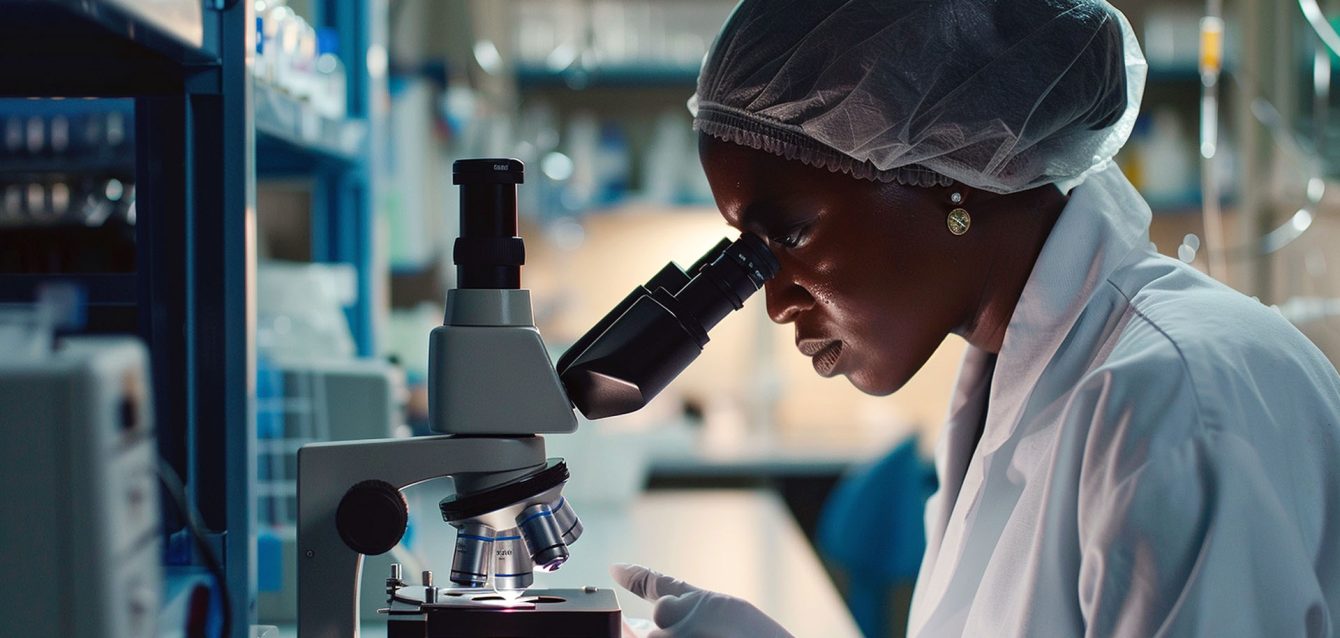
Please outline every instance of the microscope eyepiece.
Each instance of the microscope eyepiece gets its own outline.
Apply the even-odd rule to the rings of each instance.
[[[742,308],[744,302],[776,274],[778,263],[762,241],[756,235],[745,233],[738,240],[729,244],[696,272],[690,272],[691,280],[673,295],[682,310],[682,320],[695,322],[692,327],[701,333],[701,346],[707,343],[706,334],[732,311]]]
[[[517,185],[524,182],[524,164],[514,158],[459,160],[453,163],[453,184],[460,186],[460,234],[454,245],[453,260],[457,267],[457,288],[520,289],[520,269],[525,260],[524,244],[517,231]]]
[[[687,273],[670,263],[643,286],[638,287],[560,357],[557,368],[570,400],[587,418],[596,419],[632,412],[646,405],[696,358],[708,341],[708,332],[732,311],[740,309],[745,301],[776,273],[780,265],[760,238],[747,232],[734,242],[723,240],[697,261]]]

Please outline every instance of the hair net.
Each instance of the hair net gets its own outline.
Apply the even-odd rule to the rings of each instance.
[[[734,10],[705,59],[689,109],[695,114],[695,130],[732,142],[862,178],[928,186],[956,181],[994,192],[1015,192],[1054,182],[1066,192],[1109,162],[1131,133],[1143,90],[1147,65],[1125,16],[1102,0],[743,0]]]

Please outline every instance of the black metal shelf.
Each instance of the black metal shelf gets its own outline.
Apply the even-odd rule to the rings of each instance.
[[[193,65],[218,63],[218,56],[203,46],[203,22],[197,14],[193,20],[188,14],[176,17],[165,15],[161,4],[134,1],[118,3],[95,0],[0,0],[0,11],[5,17],[0,33],[30,44],[55,39],[66,45],[85,39],[75,50],[87,51],[90,46],[107,45],[120,50],[120,43],[132,43],[142,50],[180,64]]]
[[[120,305],[133,306],[137,303],[136,273],[88,273],[22,274],[5,273],[0,276],[0,299],[4,302],[30,302],[37,298],[37,292],[42,286],[54,283],[72,283],[80,287],[85,293],[87,303],[91,305]]]
[[[0,183],[21,176],[35,176],[56,174],[63,175],[88,175],[113,176],[133,178],[135,171],[135,162],[132,148],[127,153],[120,155],[108,155],[96,156],[80,155],[33,157],[0,157]]]

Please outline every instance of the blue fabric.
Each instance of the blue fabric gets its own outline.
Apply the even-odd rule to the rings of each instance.
[[[888,590],[895,585],[915,580],[925,548],[924,511],[926,501],[935,488],[934,467],[918,455],[916,438],[911,438],[877,461],[854,470],[841,480],[827,501],[819,520],[817,538],[820,552],[849,576],[850,586],[847,603],[856,621],[867,636],[888,636],[885,608]]]

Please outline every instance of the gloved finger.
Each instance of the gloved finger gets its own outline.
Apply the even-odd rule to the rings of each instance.
[[[678,596],[698,591],[699,589],[681,580],[662,574],[640,565],[617,563],[610,566],[610,574],[618,584],[632,593],[648,601],[654,602],[663,596]]]
[[[657,601],[653,609],[653,619],[656,625],[663,629],[672,631],[683,621],[693,615],[699,606],[703,604],[707,597],[704,592],[696,591],[684,595],[676,596],[664,596]]]
[[[648,638],[649,634],[657,628],[652,620],[639,618],[630,618],[625,615],[622,619],[622,629],[621,634],[622,638]]]

